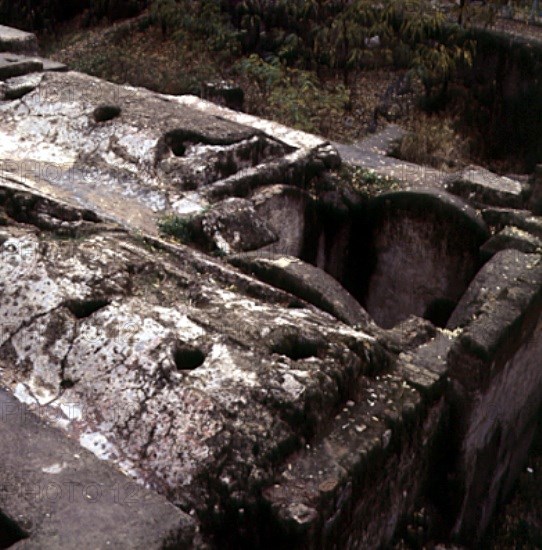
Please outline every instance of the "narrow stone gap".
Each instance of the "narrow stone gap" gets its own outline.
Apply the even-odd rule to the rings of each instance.
[[[317,342],[309,339],[302,335],[294,334],[287,334],[277,340],[271,347],[271,352],[283,355],[295,361],[305,359],[312,357],[318,357],[321,345]]]

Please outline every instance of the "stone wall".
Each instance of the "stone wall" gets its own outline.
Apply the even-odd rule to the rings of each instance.
[[[507,250],[497,254],[490,262],[497,266],[493,272],[488,264],[471,284],[477,296],[468,295],[469,301],[478,299],[476,306],[463,316],[464,328],[450,354],[450,373],[457,412],[461,424],[462,438],[457,472],[464,490],[460,511],[454,531],[465,541],[478,541],[491,519],[496,506],[506,498],[522,466],[538,420],[538,413],[542,402],[542,263],[539,255],[528,255],[512,250]],[[487,289],[497,289],[494,295],[487,295]]]

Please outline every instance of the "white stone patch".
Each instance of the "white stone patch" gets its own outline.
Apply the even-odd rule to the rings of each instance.
[[[276,260],[272,260],[269,262],[280,268],[286,268],[290,265],[297,262],[296,261],[295,259],[283,257]]]
[[[239,367],[235,358],[227,346],[223,344],[219,343],[213,345],[212,349],[205,363],[191,374],[204,380],[206,390],[219,390],[225,387],[224,382],[230,383],[236,382],[249,387],[255,387],[257,384],[257,377],[255,373]]]
[[[116,452],[115,446],[109,442],[107,438],[102,434],[98,432],[86,432],[80,436],[79,441],[82,447],[83,447],[90,451],[101,460],[106,460],[111,458]]]
[[[13,392],[14,397],[24,404],[31,405],[36,405],[36,399],[31,393],[26,385],[22,383],[18,383],[15,388]]]
[[[60,403],[59,407],[65,416],[69,421],[79,421],[83,420],[84,409],[82,405],[78,403]]]
[[[42,472],[45,473],[49,474],[53,474],[53,475],[61,473],[67,466],[67,465],[64,461],[62,464],[56,463],[51,465],[47,467],[42,468]]]
[[[58,394],[50,388],[42,385],[40,380],[32,376],[27,384],[30,391],[35,400],[41,406],[47,405],[50,402],[56,398]]]
[[[203,211],[206,205],[202,200],[197,193],[187,193],[179,198],[172,200],[171,205],[172,210],[176,213],[180,215],[186,215],[190,214],[194,215]]]
[[[298,381],[297,381],[295,377],[288,373],[283,374],[284,383],[283,381],[282,386],[291,396],[296,401],[305,391],[305,387]]]
[[[0,157],[23,163],[39,162],[44,163],[68,165],[70,166],[74,164],[77,158],[77,153],[73,150],[69,150],[58,146],[54,144],[45,142],[42,134],[38,146],[32,139],[28,139],[32,134],[36,134],[36,140],[39,136],[38,128],[33,128],[27,124],[27,128],[21,123],[18,128],[16,133],[7,133],[0,130]],[[34,124],[36,119],[32,118],[32,124]],[[20,139],[23,137],[27,139]]]
[[[219,231],[215,231],[213,237],[216,245],[220,250],[226,254],[230,254],[231,252],[231,248],[229,244],[222,236]]]

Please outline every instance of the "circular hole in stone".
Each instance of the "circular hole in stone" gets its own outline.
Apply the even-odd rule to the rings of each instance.
[[[199,349],[191,345],[177,341],[173,349],[173,359],[178,370],[193,370],[201,366],[205,360],[205,354]]]
[[[93,114],[94,121],[98,123],[101,122],[105,122],[113,119],[117,117],[121,114],[121,108],[115,105],[101,105],[94,109]]]
[[[60,385],[62,389],[69,389],[74,387],[75,386],[75,382],[73,380],[69,379],[65,379],[61,381]]]
[[[183,157],[185,154],[187,148],[185,143],[181,139],[174,135],[170,135],[166,137],[166,144],[170,149],[173,154],[177,157]]]

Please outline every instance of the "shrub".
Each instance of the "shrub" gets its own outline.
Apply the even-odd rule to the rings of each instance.
[[[150,9],[152,20],[161,27],[164,36],[171,36],[180,41],[191,41],[195,47],[203,47],[226,55],[235,53],[239,48],[238,34],[234,28],[228,15],[222,12],[220,3],[215,0],[153,0]]]
[[[158,221],[159,232],[164,235],[170,236],[182,242],[188,243],[193,239],[192,220],[190,217],[183,217],[173,214],[168,214]]]
[[[12,0],[0,0],[0,21],[5,24],[33,31],[53,31],[59,23],[66,21],[83,12],[87,12],[85,19],[87,23],[96,22],[105,17],[112,21],[123,18],[135,16],[147,7],[147,0],[98,0],[94,1],[88,0],[23,0],[16,2]]]
[[[341,116],[344,112],[348,99],[347,89],[342,85],[338,85],[331,88],[322,84],[314,73],[289,67],[276,56],[266,61],[259,56],[254,54],[237,63],[234,70],[245,79],[249,79],[256,88],[256,93],[246,95],[246,104],[249,111],[261,116],[278,120],[285,124],[290,125],[305,131],[328,133],[331,118]]]
[[[415,120],[411,131],[400,141],[393,154],[397,158],[418,164],[424,164],[438,168],[455,167],[463,164],[463,160],[469,156],[469,141],[463,138],[455,131],[453,121],[449,118],[439,118],[426,115],[420,113],[419,117]]]

